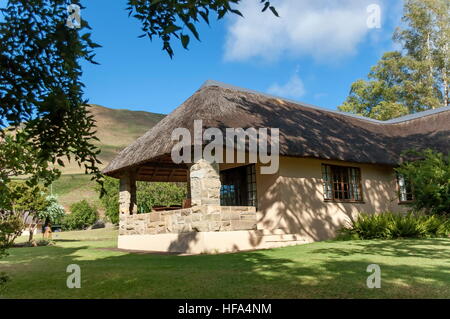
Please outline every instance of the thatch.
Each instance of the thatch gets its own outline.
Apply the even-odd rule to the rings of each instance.
[[[202,120],[204,128],[215,127],[222,129],[225,135],[225,128],[250,127],[259,128],[263,127],[280,129],[280,155],[298,157],[307,157],[373,164],[396,165],[401,161],[401,155],[404,150],[430,148],[447,153],[450,148],[450,108],[442,108],[438,110],[385,122],[378,121],[313,107],[274,97],[247,91],[241,89],[221,86],[214,83],[203,87],[145,134],[123,150],[104,170],[105,175],[115,175],[126,169],[149,163],[156,163],[163,158],[167,160],[172,148],[177,143],[170,140],[173,129],[181,127],[186,128],[193,132],[193,120]]]

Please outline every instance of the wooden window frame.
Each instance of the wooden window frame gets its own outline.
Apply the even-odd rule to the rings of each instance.
[[[323,194],[325,202],[331,202],[338,203],[336,202],[349,203],[364,203],[364,198],[362,184],[362,177],[361,168],[359,167],[340,165],[322,163],[322,172]],[[351,195],[352,198],[347,199],[343,198],[339,198],[336,194],[335,188],[335,184],[333,180],[333,169],[339,171],[340,171],[341,177],[340,185],[341,191],[344,195],[345,191],[344,191],[347,187],[347,193]],[[359,199],[355,199],[354,195],[355,193],[352,189],[355,185],[352,181],[354,176],[353,175],[353,170],[357,172],[357,184]],[[343,174],[344,170],[346,172],[348,183],[343,182],[345,179]],[[331,193],[331,198],[327,198],[330,191]],[[325,181],[324,176],[326,172],[327,178]]]

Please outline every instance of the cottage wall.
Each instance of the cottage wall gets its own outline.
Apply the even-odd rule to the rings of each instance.
[[[279,173],[275,175],[261,175],[258,166],[257,173],[258,205],[258,229],[264,229],[268,231],[281,231],[287,234],[298,234],[309,240],[315,241],[333,238],[336,234],[337,229],[347,224],[359,213],[375,213],[387,211],[404,211],[408,208],[399,204],[398,194],[394,168],[387,166],[303,158],[281,157]],[[363,193],[363,203],[328,202],[324,201],[321,163],[357,167],[361,168],[361,178]]]

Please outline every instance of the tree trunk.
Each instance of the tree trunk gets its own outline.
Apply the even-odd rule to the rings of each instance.
[[[446,69],[444,68],[442,72],[444,73],[443,77],[444,97],[444,106],[448,106],[449,104],[449,94],[448,81],[446,75]]]
[[[427,49],[426,58],[429,65],[429,80],[431,84],[431,93],[432,95],[434,91],[433,82],[433,61],[431,57],[431,43],[430,34],[428,31],[427,36]],[[433,105],[431,105],[431,108],[433,109],[436,107]]]
[[[447,42],[444,46],[444,65],[442,71],[443,90],[443,94],[444,106],[448,106],[449,104],[449,86],[447,74],[448,45]]]
[[[30,226],[29,229],[29,237],[28,242],[31,243],[33,242],[33,239],[34,231],[36,227],[37,226]]]

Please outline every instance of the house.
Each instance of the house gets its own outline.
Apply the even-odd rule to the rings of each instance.
[[[285,246],[332,238],[337,230],[361,212],[405,211],[405,202],[412,199],[407,182],[397,178],[394,169],[403,159],[404,150],[430,148],[447,153],[450,149],[450,107],[445,107],[387,121],[380,121],[320,108],[212,81],[208,81],[186,101],[144,135],[122,151],[104,170],[104,174],[120,179],[120,230],[118,246],[125,249],[195,253],[233,251]],[[174,163],[171,154],[178,141],[172,139],[172,132],[178,128],[186,128],[195,135],[194,120],[202,120],[202,128],[216,128],[224,132],[229,128],[279,128],[279,168],[274,174],[262,174],[263,162],[227,163],[209,162],[201,158],[192,163]],[[182,208],[137,214],[136,203],[136,181],[159,182],[187,182],[190,198]],[[243,152],[249,154],[248,142]]]

